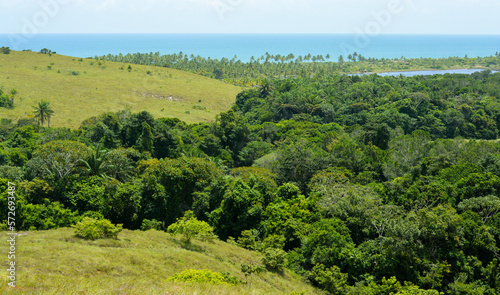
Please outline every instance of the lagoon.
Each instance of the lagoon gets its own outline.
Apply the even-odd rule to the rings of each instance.
[[[376,73],[377,75],[382,76],[399,76],[401,75],[405,77],[410,77],[422,75],[425,76],[429,75],[458,74],[472,74],[477,72],[484,71],[484,69],[451,69],[447,70],[428,70],[412,71],[408,71],[390,72]],[[375,74],[373,73],[367,73],[364,75]],[[497,71],[492,71],[492,73],[495,73],[499,71]]]

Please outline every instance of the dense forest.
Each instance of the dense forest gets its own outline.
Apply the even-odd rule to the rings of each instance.
[[[189,125],[175,118],[155,118],[147,112],[133,113],[127,110],[86,119],[78,130],[42,127],[32,119],[14,121],[2,119],[0,124],[0,198],[6,204],[8,181],[17,183],[17,230],[42,230],[71,226],[86,217],[105,219],[129,229],[167,229],[183,218],[194,218],[208,223],[219,239],[265,253],[265,268],[279,273],[285,267],[303,276],[306,281],[332,294],[498,294],[500,290],[499,256],[500,238],[500,145],[498,141],[500,124],[500,73],[485,71],[469,75],[444,75],[405,77],[326,75],[319,70],[313,75],[302,75],[288,69],[298,63],[275,62],[268,68],[299,77],[280,79],[263,78],[259,85],[242,91],[232,109],[218,115],[214,122]],[[309,63],[303,67],[320,67],[339,66],[334,63]],[[1,206],[2,227],[6,228],[7,206]],[[215,73],[208,65],[199,71]]]
[[[278,54],[274,55],[267,52],[260,57],[253,57],[247,62],[240,61],[236,56],[231,59],[226,58],[214,59],[180,53],[176,54],[162,55],[158,52],[152,53],[143,53],[95,56],[94,59],[145,65],[153,65],[182,70],[225,81],[236,85],[247,86],[261,85],[263,79],[269,79],[295,77],[309,77],[313,75],[362,73],[396,71],[404,71],[428,69],[435,70],[441,70],[453,68],[481,68],[495,70],[500,70],[500,56],[498,52],[489,57],[453,57],[437,59],[427,58],[405,58],[385,59],[367,58],[355,52],[346,56],[339,56],[338,60],[332,61],[332,55],[313,55],[297,56],[293,54],[283,55]]]

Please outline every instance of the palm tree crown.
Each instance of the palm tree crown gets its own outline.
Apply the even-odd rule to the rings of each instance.
[[[39,105],[34,107],[34,114],[35,118],[41,123],[42,127],[44,123],[47,119],[48,125],[49,128],[50,126],[50,119],[54,112],[51,107],[50,102],[42,100],[37,104]]]

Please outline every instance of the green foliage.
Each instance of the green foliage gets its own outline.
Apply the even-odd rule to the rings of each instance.
[[[63,203],[81,212],[90,211],[94,211],[104,213],[106,208],[106,203],[108,199],[107,187],[109,186],[109,182],[98,176],[94,176],[92,177],[75,179],[68,183],[68,188],[61,199]]]
[[[140,146],[139,150],[142,152],[146,151],[151,153],[152,155],[153,153],[153,147],[154,149],[153,142],[153,135],[151,130],[151,126],[147,123],[143,121],[142,128],[143,126],[141,137],[137,140],[140,142]]]
[[[425,156],[426,146],[429,142],[430,138],[429,134],[421,131],[416,131],[410,135],[401,136],[391,141],[389,146],[391,153],[389,162],[385,165],[384,170],[385,175],[390,179],[401,176],[406,173],[414,173],[420,162]]]
[[[5,47],[3,45],[0,49],[0,53],[5,54],[10,54],[10,50],[11,51],[9,47]]]
[[[59,141],[53,141],[45,144],[37,148],[33,153],[33,157],[26,165],[28,170],[32,175],[40,177],[44,179],[59,180],[73,173],[77,173],[79,169],[78,165],[82,159],[88,158],[91,153],[91,149],[81,143],[74,141],[63,140]]]
[[[145,217],[150,219],[154,218],[163,221],[167,224],[174,222],[176,218],[181,217],[186,210],[190,209],[193,203],[193,193],[202,190],[213,179],[217,178],[221,172],[215,164],[209,161],[199,158],[188,158],[184,157],[179,159],[166,159],[157,161],[148,167],[143,175],[143,198],[142,198]]]
[[[315,265],[324,264],[327,268],[336,265],[343,265],[348,250],[354,247],[354,245],[351,239],[348,229],[341,220],[330,218],[332,219],[323,219],[312,224],[308,229],[307,238],[302,245],[302,247],[299,251],[304,257],[303,265],[304,269],[310,269]]]
[[[265,214],[265,219],[261,224],[267,233],[267,237],[263,241],[265,246],[280,248],[290,250],[301,246],[301,242],[307,234],[308,224],[314,220],[314,214],[315,208],[314,204],[311,200],[307,200],[303,195],[297,194],[276,201],[267,206]],[[289,187],[295,188],[294,192],[299,189],[295,186],[291,185]],[[286,184],[279,188],[287,187]],[[284,244],[281,238],[284,237]]]
[[[251,288],[253,277],[254,274],[258,274],[263,272],[265,268],[260,265],[251,263],[249,264],[241,264],[241,271],[244,275],[246,279],[248,286],[249,291]],[[250,277],[250,282],[249,280]]]
[[[237,241],[237,245],[246,249],[253,250],[258,250],[260,249],[259,236],[259,232],[255,229],[251,229],[253,230],[246,230],[242,231],[240,236],[239,236]]]
[[[108,151],[104,149],[99,145],[97,145],[94,152],[89,157],[85,159],[81,159],[80,162],[81,166],[85,169],[85,173],[86,173],[90,176],[94,176],[107,177],[108,170],[112,168],[108,161],[107,162]]]
[[[30,203],[25,197],[25,189],[20,188],[25,184],[12,183],[10,180],[0,178],[0,202],[3,206],[0,207],[0,215],[4,217],[0,221],[1,222],[7,224],[8,215],[12,217],[12,213],[8,214],[12,210],[13,202],[12,197],[15,196],[15,226],[16,230],[45,230],[71,226],[81,219],[76,212],[71,211],[58,202],[51,202],[47,199],[39,198],[43,201],[37,204]],[[8,187],[15,187],[13,195],[8,193]],[[38,198],[38,196],[33,197]]]
[[[183,217],[179,218],[176,222],[167,227],[167,231],[174,235],[182,234],[182,238],[186,243],[190,243],[191,239],[195,238],[199,239],[203,241],[211,241],[217,238],[213,233],[213,229],[207,222],[197,220],[192,211],[186,211]]]
[[[22,230],[46,230],[72,226],[81,219],[77,214],[78,213],[65,208],[62,204],[55,202],[51,203],[47,202],[43,204],[34,204],[26,203],[20,206],[19,207],[18,211],[21,217],[17,229]]]
[[[142,199],[141,192],[142,186],[139,181],[122,183],[115,180],[106,181],[106,188],[107,192],[104,201],[104,207],[103,214],[114,223],[121,223],[127,228],[139,228],[140,224],[139,216],[141,215],[141,203]],[[154,227],[159,230],[161,227],[161,222],[157,221],[160,223],[160,228]],[[153,218],[151,222],[155,221]]]
[[[24,177],[24,171],[19,167],[10,166],[6,165],[1,165],[0,168],[0,178],[3,178],[18,182],[22,180]]]
[[[380,208],[382,204],[382,200],[371,188],[349,183],[337,183],[335,178],[329,179],[330,183],[323,181],[320,185],[318,176],[314,181],[313,191],[312,195],[319,200],[317,203],[320,209],[324,211],[327,216],[336,217],[344,221],[350,230],[352,238],[357,242],[361,242],[365,237],[370,235],[371,227],[374,221],[374,217],[379,215],[380,211],[385,210]],[[336,178],[340,181],[346,181],[346,178]]]
[[[214,127],[215,130],[214,135],[218,137],[221,141],[221,146],[226,149],[230,151],[234,160],[237,160],[237,157],[242,148],[246,145],[249,140],[249,133],[248,124],[245,118],[231,110],[225,113],[221,113],[217,118]]]
[[[107,238],[117,239],[118,235],[122,230],[122,224],[114,225],[109,221],[105,219],[99,220],[87,217],[84,217],[83,220],[74,225],[75,231],[75,235],[85,239],[92,240]]]
[[[482,217],[482,221],[486,223],[494,216],[500,211],[500,198],[496,196],[490,195],[489,196],[483,197],[472,198],[465,200],[458,204],[457,208],[464,211],[467,210],[471,210],[479,213]]]
[[[34,111],[33,109],[34,118],[39,121],[39,123],[43,126],[45,121],[47,121],[48,125],[49,128],[50,126],[50,119],[53,115],[55,113],[52,109],[49,102],[42,99],[38,104],[37,106],[33,107]]]
[[[204,283],[208,283],[216,285],[228,284],[229,285],[238,285],[238,279],[228,273],[220,273],[216,272],[206,269],[201,270],[195,269],[187,269],[168,278],[167,277],[167,281],[172,282],[187,282]]]
[[[162,222],[158,221],[154,219],[152,220],[144,219],[142,222],[140,229],[144,231],[151,230],[151,229],[160,230],[162,229]]]
[[[491,173],[472,173],[459,180],[456,185],[458,190],[460,199],[463,200],[471,198],[476,197],[486,196],[490,194],[498,194],[500,191],[500,177]]]
[[[348,275],[340,272],[340,270],[337,266],[333,266],[327,269],[323,264],[318,264],[313,267],[308,276],[310,280],[316,285],[322,289],[326,290],[331,294],[346,294],[347,280]]]
[[[214,59],[180,53],[176,54],[161,55],[157,53],[143,53],[96,56],[100,60],[116,61],[124,63],[131,63],[148,65],[153,64],[187,71],[217,79],[223,79],[229,83],[244,86],[262,85],[262,89],[251,92],[246,96],[253,98],[258,97],[266,98],[274,87],[269,80],[285,80],[291,76],[308,77],[325,77],[324,72],[336,74],[355,73],[362,73],[368,69],[373,72],[445,69],[452,68],[468,68],[478,66],[498,68],[499,63],[498,56],[466,58],[453,57],[436,59],[430,58],[398,58],[392,59],[384,58],[378,59],[365,57],[355,52],[344,56],[340,55],[337,62],[329,62],[329,53],[326,58],[322,55],[314,55],[309,54],[296,56],[292,54],[284,55],[278,54],[274,55],[269,53],[246,62],[232,58]],[[379,89],[361,85],[350,90],[352,96],[360,96],[365,98],[370,95],[376,94]],[[427,90],[425,83],[410,86],[416,91]],[[248,99],[244,95],[237,100],[237,104],[240,108]],[[467,94],[469,88],[461,86],[457,90],[457,94]],[[385,94],[390,91],[391,87],[384,87],[381,92]],[[284,92],[287,88],[277,86],[279,92]],[[414,107],[418,109],[419,104],[417,100]]]
[[[264,256],[262,259],[262,263],[266,268],[267,270],[282,273],[286,264],[286,256],[287,254],[283,249],[269,247],[264,250]]]
[[[0,107],[11,108],[15,107],[14,106],[14,97],[16,93],[17,95],[17,90],[13,89],[9,92],[11,93],[4,93],[2,89],[0,87]],[[10,53],[5,53],[4,47],[3,47],[1,48],[0,49],[0,53],[8,54]]]
[[[260,141],[252,141],[247,144],[241,151],[238,157],[239,157],[240,165],[245,166],[251,166],[255,160],[264,156],[270,152],[271,150],[271,145],[267,143]]]
[[[292,182],[296,183],[301,190],[306,190],[307,185],[314,174],[315,171],[320,170],[324,167],[325,162],[320,160],[325,158],[325,152],[316,148],[315,146],[308,144],[303,141],[294,144],[288,145],[279,152],[276,164],[273,170],[278,176],[278,183]]]
[[[286,275],[285,265],[315,285],[333,294],[496,294],[500,285],[497,256],[500,233],[500,144],[495,140],[500,120],[499,75],[486,73],[468,76],[447,75],[405,78],[401,77],[310,75],[302,73],[302,77],[261,81],[259,86],[242,92],[232,110],[221,114],[214,123],[187,124],[177,119],[155,119],[148,111],[135,114],[128,110],[87,119],[79,130],[40,127],[32,120],[0,120],[0,163],[4,169],[0,174],[16,182],[19,229],[48,229],[72,225],[81,220],[82,233],[93,239],[99,235],[97,223],[121,224],[128,229],[167,229],[173,234],[180,234],[183,241],[214,239],[216,234],[230,243],[261,252],[257,259],[263,266],[251,264],[242,269],[251,288],[251,274],[263,268]],[[1,201],[8,204],[8,182],[0,180]],[[0,215],[6,216],[8,206],[0,207]],[[226,245],[217,241],[209,248]],[[166,239],[167,243],[178,243],[177,239]],[[150,230],[148,236],[160,234]]]
[[[37,178],[33,180],[28,182],[21,182],[19,187],[20,191],[22,191],[25,198],[29,203],[36,204],[43,204],[46,200],[50,200],[53,192],[53,187],[48,183],[44,180]]]
[[[261,222],[264,211],[264,198],[260,192],[256,189],[251,187],[241,179],[236,178],[234,179],[229,179],[226,185],[227,187],[224,193],[219,207],[210,213],[209,218],[209,222],[213,225],[218,236],[224,240],[229,236],[238,237],[241,235],[242,231],[254,228]]]

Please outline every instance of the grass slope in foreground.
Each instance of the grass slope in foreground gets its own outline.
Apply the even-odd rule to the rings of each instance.
[[[130,108],[134,112],[145,110],[157,117],[176,117],[189,123],[213,120],[217,114],[230,108],[241,88],[202,76],[173,69],[152,66],[132,65],[130,71],[127,64],[29,52],[11,51],[11,54],[0,54],[0,86],[6,91],[15,88],[18,92],[13,109],[0,108],[0,117],[14,120],[31,116],[35,105],[42,99],[49,101],[55,113],[51,120],[51,126],[77,128],[83,120],[102,113]]]
[[[125,230],[120,233],[117,240],[110,239],[91,241],[84,240],[74,236],[74,229],[63,228],[55,230],[26,232],[16,238],[16,271],[17,277],[15,289],[7,286],[7,278],[2,279],[0,294],[177,294],[311,294],[321,294],[312,287],[301,281],[300,277],[286,270],[283,275],[268,272],[254,274],[250,291],[246,284],[230,285],[214,285],[206,283],[179,283],[167,282],[166,278],[187,269],[208,269],[222,273],[227,272],[245,282],[245,278],[240,269],[242,263],[260,263],[261,253],[251,251],[217,240],[212,243],[192,241],[190,246],[186,247],[177,239],[164,232],[152,230],[146,232]],[[1,247],[0,256],[7,257],[8,247]]]

